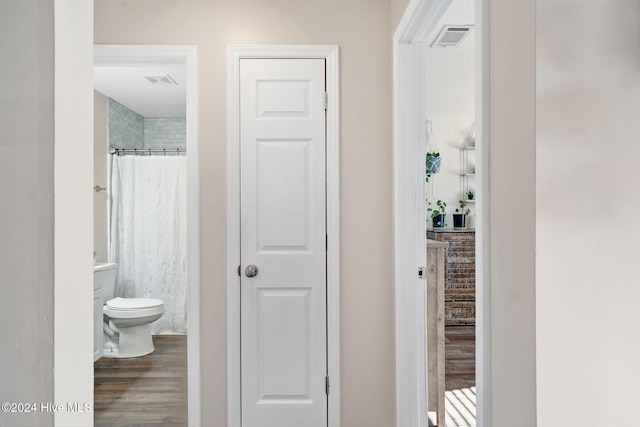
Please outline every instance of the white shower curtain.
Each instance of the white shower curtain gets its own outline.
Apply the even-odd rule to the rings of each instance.
[[[111,232],[110,251],[111,261],[117,263],[117,279],[115,295],[122,297],[156,298],[164,301],[165,313],[159,320],[151,324],[152,333],[186,333],[187,309],[187,260],[186,197],[186,156],[119,156],[113,155],[112,160],[111,196]]]

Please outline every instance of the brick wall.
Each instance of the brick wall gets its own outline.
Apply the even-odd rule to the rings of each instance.
[[[475,325],[475,319],[475,231],[471,230],[467,231],[440,230],[438,231],[428,231],[428,238],[449,243],[445,258],[445,325]]]

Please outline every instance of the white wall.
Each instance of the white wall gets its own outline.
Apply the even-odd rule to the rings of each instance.
[[[486,344],[482,356],[484,372],[488,374],[491,389],[489,396],[478,396],[482,402],[488,398],[491,419],[487,427],[533,427],[537,425],[547,427],[544,423],[536,424],[536,352],[535,307],[536,278],[535,273],[536,203],[535,76],[536,0],[482,0],[486,13],[479,21],[490,25],[486,41],[489,51],[485,51],[488,61],[482,65],[483,75],[491,81],[483,99],[486,104],[483,112],[488,115],[489,128],[484,149],[487,183],[481,196],[488,205],[486,222],[487,240],[478,236],[485,256],[490,256],[488,270],[484,271],[481,279],[486,287],[481,288],[484,315],[491,325],[485,336]],[[570,422],[564,426],[581,425]],[[562,400],[558,400],[555,405],[563,405]]]
[[[611,0],[604,2],[595,0],[571,1],[537,0],[537,72],[536,111],[537,201],[536,222],[537,232],[536,293],[537,309],[538,415],[539,425],[553,427],[586,425],[621,426],[638,424],[640,368],[640,244],[639,200],[636,196],[640,175],[640,119],[640,16],[637,1]]]
[[[94,146],[93,150],[94,164],[94,177],[93,186],[98,185],[108,189],[109,150],[108,131],[108,97],[94,90]],[[94,250],[96,253],[96,260],[99,262],[108,262],[108,191],[93,192],[94,232]]]
[[[93,426],[93,412],[73,412],[66,409],[66,404],[93,404],[93,258],[93,106],[93,4],[84,0],[55,0],[55,95],[54,100],[55,122],[54,186],[55,196],[55,233],[54,250],[55,254],[54,337],[54,396],[56,404],[64,405],[65,410],[55,414],[55,426]]]
[[[459,200],[468,198],[462,192],[461,167],[461,154],[460,149],[474,120],[474,117],[438,117],[431,119],[437,144],[442,160],[442,166],[439,172],[430,179],[426,186],[426,196],[434,207],[437,200],[442,200],[447,203],[447,213],[446,222],[448,227],[453,227],[452,215],[459,206]],[[475,211],[475,205],[470,202],[467,206],[473,212],[469,218],[468,226],[472,227],[473,218]],[[475,167],[475,153],[470,150],[468,163],[470,167]],[[469,177],[469,187],[475,190],[475,178]],[[427,227],[431,227],[430,219]]]
[[[0,17],[0,73],[2,80],[0,92],[0,174],[2,181],[0,188],[0,287],[2,294],[0,302],[0,402],[52,402],[54,394],[53,375],[54,360],[53,347],[53,317],[54,273],[53,174],[54,123],[53,104],[54,88],[53,3],[33,0],[3,2]],[[23,426],[49,425],[53,424],[53,414],[44,412],[28,413],[10,413],[0,411],[0,425]]]
[[[475,39],[475,29],[465,39],[458,47],[426,47],[425,53],[426,95],[426,118],[432,122],[433,130],[442,161],[442,168],[426,187],[427,198],[433,203],[437,200],[442,200],[447,203],[447,225],[453,227],[452,215],[459,206],[459,200],[468,198],[462,192],[461,167],[462,169],[460,149],[463,145],[469,129],[475,121],[475,56],[476,52]],[[454,0],[426,40],[426,44],[430,45],[444,25],[474,24],[475,0]],[[474,227],[475,204],[469,204],[472,214],[468,219],[468,226]],[[475,178],[468,178],[470,188],[475,189]],[[475,159],[475,152],[469,152],[470,161]]]

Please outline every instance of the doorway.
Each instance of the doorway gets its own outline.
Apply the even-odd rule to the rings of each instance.
[[[395,228],[396,232],[395,265],[396,357],[396,402],[397,426],[428,425],[425,361],[426,347],[425,332],[426,305],[425,282],[415,269],[426,264],[426,210],[423,186],[424,179],[427,129],[426,125],[425,40],[451,5],[453,0],[412,0],[409,5],[394,35],[394,110]],[[476,64],[475,68],[476,94],[476,166],[475,189],[477,255],[476,311],[476,359],[478,400],[477,405],[477,426],[490,426],[490,404],[488,339],[489,319],[483,315],[488,306],[488,288],[485,284],[489,253],[482,251],[489,245],[486,224],[488,206],[484,197],[487,183],[483,161],[486,157],[486,134],[488,120],[486,116],[486,75],[483,71],[487,43],[485,29],[483,2],[479,1],[476,8]]]
[[[184,68],[186,89],[186,120],[185,124],[187,157],[186,162],[186,214],[187,242],[186,246],[187,256],[187,328],[189,332],[189,339],[187,344],[188,398],[188,415],[189,425],[200,425],[200,392],[199,293],[199,220],[198,171],[198,134],[197,77],[197,49],[193,46],[151,46],[129,45],[95,45],[94,50],[94,65],[107,67],[148,66],[163,64],[170,64]]]
[[[228,290],[228,397],[229,426],[239,427],[254,417],[261,417],[255,395],[277,423],[283,412],[307,425],[337,426],[339,422],[339,255],[338,106],[338,46],[233,46],[229,48],[228,115]],[[310,137],[274,135],[264,128],[285,115],[299,125],[312,115],[323,117]],[[280,343],[283,339],[286,347],[300,356],[289,361],[288,366],[300,368],[298,374],[288,379],[269,382],[289,358]],[[270,270],[294,272],[301,267],[298,278],[292,278],[293,288],[282,285],[280,279],[269,279]],[[292,325],[282,317],[282,309],[308,326],[282,334],[282,327]],[[280,200],[269,184],[290,186],[295,199]],[[282,222],[280,203],[288,207],[284,233],[269,234],[267,226],[274,227]],[[299,71],[308,65],[316,77],[289,76],[291,68]],[[270,167],[285,161],[276,171],[264,174],[260,162]],[[309,419],[297,413],[304,405],[313,413]],[[241,144],[243,132],[258,144]],[[320,260],[320,264],[304,267],[306,258]],[[256,315],[264,319],[259,329],[250,327],[256,324]],[[304,330],[317,329],[320,335],[314,338]],[[241,83],[246,78],[253,82],[246,91]],[[253,99],[266,106],[244,105]],[[284,265],[269,266],[283,256]],[[264,371],[250,375],[252,365]],[[276,280],[276,289],[269,289],[267,284]],[[277,350],[271,356],[264,351],[272,347]],[[325,143],[316,147],[318,135]],[[319,211],[327,218],[315,217]],[[259,284],[263,273],[264,285]],[[246,187],[247,182],[258,185]],[[256,110],[259,117],[253,121]],[[293,256],[303,258],[286,260]],[[261,308],[253,310],[257,303]]]

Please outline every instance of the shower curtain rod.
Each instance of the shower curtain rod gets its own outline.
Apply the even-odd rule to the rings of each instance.
[[[179,148],[174,148],[166,149],[168,148],[158,149],[136,149],[138,148],[130,149],[126,149],[116,148],[110,150],[110,154],[114,155],[133,154],[142,154],[161,153],[165,154],[170,153],[186,153],[186,148],[181,147]]]

